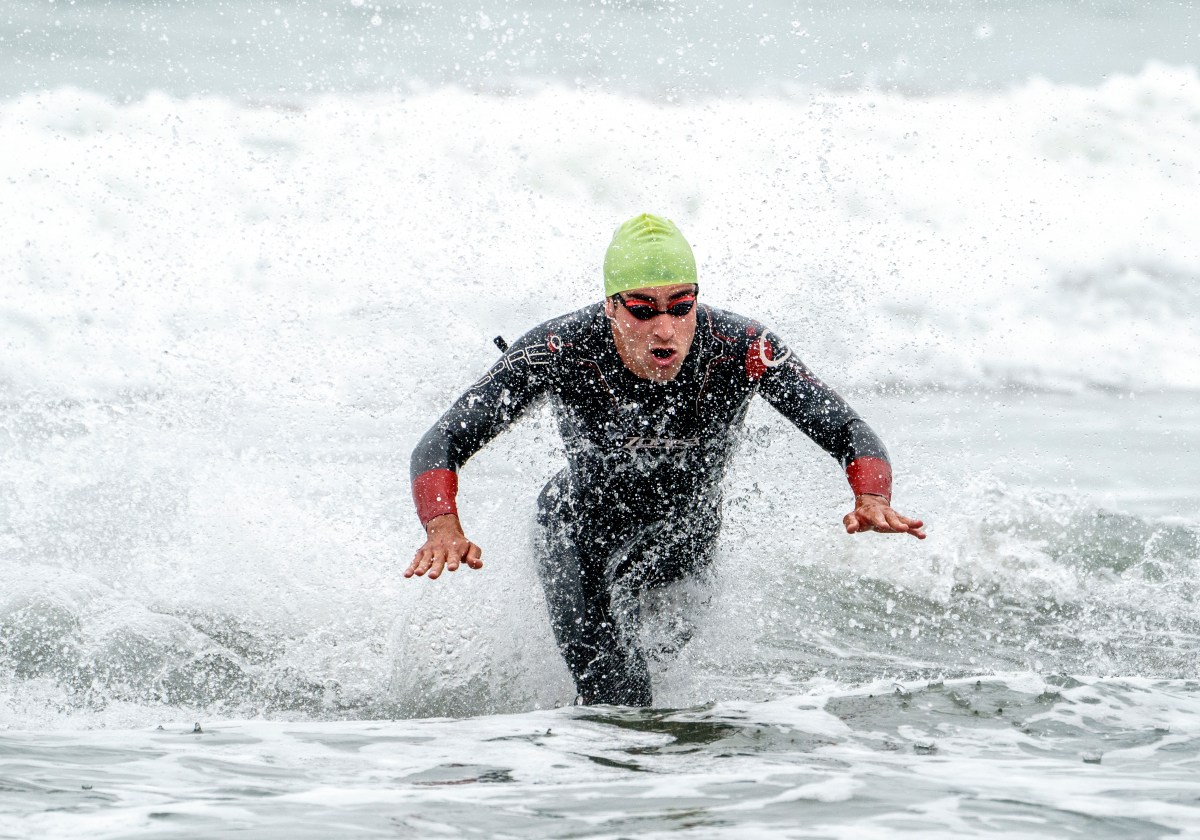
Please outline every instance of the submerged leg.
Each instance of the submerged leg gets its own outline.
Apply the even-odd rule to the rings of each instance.
[[[651,705],[652,693],[646,654],[641,644],[639,607],[642,594],[709,568],[721,522],[717,509],[691,509],[686,516],[675,516],[613,532],[601,521],[580,522],[567,496],[551,481],[539,499],[539,570],[556,639],[584,702],[640,706]]]
[[[602,563],[596,562],[591,554],[604,551],[603,538],[581,539],[566,504],[546,504],[549,487],[543,493],[539,512],[540,536],[538,555],[539,571],[556,640],[584,702],[648,707],[653,699],[645,657],[636,643],[636,634],[622,624],[622,617],[614,614],[610,588]]]
[[[556,641],[575,682],[577,690],[586,703],[608,703],[617,705],[646,706],[651,704],[650,681],[645,659],[638,647],[630,642],[631,634],[623,632],[610,606],[610,598],[601,575],[589,571],[573,541],[561,533],[552,534],[544,532],[539,558],[539,572]]]
[[[605,563],[605,578],[610,597],[610,607],[626,645],[635,651],[643,661],[646,657],[642,636],[644,620],[643,610],[648,609],[652,623],[663,624],[658,608],[673,606],[679,611],[683,605],[661,596],[665,588],[681,581],[698,578],[710,569],[720,525],[719,514],[693,508],[687,516],[672,516],[633,528],[619,547],[609,553]],[[665,645],[658,644],[649,651],[657,662],[677,652],[691,638],[690,626],[682,612],[673,616],[673,641]]]

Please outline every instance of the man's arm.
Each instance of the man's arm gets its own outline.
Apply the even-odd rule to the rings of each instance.
[[[454,572],[463,562],[471,568],[481,568],[481,549],[466,538],[459,521],[456,500],[458,485],[457,470],[474,454],[522,415],[548,387],[554,354],[547,346],[545,330],[539,328],[527,334],[511,346],[484,377],[464,393],[424,436],[413,451],[410,469],[414,502],[420,519],[426,529],[427,539],[405,572],[405,577],[426,575],[435,580],[444,569]]]
[[[902,516],[891,508],[892,473],[889,456],[881,440],[859,415],[831,388],[821,381],[772,334],[764,330],[753,337],[747,352],[747,375],[759,382],[760,392],[773,406],[837,460],[844,470],[855,497],[855,509],[842,520],[848,533],[875,531],[883,533],[909,533],[920,539],[926,538],[922,521]]]

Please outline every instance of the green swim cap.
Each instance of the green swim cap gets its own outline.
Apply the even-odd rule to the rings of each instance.
[[[616,231],[606,253],[604,264],[605,296],[640,288],[697,282],[696,264],[692,250],[680,231],[671,221],[651,214],[642,214],[622,224]]]

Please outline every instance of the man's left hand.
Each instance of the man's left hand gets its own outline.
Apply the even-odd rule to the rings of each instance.
[[[909,518],[901,515],[892,509],[888,501],[882,496],[867,494],[856,496],[856,509],[845,516],[843,520],[847,533],[852,534],[865,531],[874,531],[882,533],[908,533],[919,539],[925,539],[924,524],[921,520]]]

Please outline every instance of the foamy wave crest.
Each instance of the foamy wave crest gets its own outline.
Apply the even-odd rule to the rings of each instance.
[[[23,546],[0,552],[0,573],[12,583],[0,597],[0,726],[147,725],[166,709],[209,714],[307,719],[447,716],[512,712],[567,703],[575,693],[555,647],[528,551],[530,499],[503,501],[512,475],[474,476],[477,493],[492,499],[490,508],[469,498],[472,536],[486,546],[486,569],[437,582],[401,581],[395,557],[411,536],[383,526],[369,538],[339,542],[337,522],[363,523],[356,498],[306,525],[284,522],[289,543],[249,545],[264,532],[246,508],[223,524],[231,536],[224,555],[195,520],[206,512],[187,509],[158,522],[164,534],[192,523],[201,536],[159,540],[156,552],[170,563],[134,559],[152,553],[144,538],[119,557],[97,558],[85,547],[104,531],[131,531],[120,506],[98,510],[95,527],[74,532],[81,547],[70,557],[50,558],[51,527],[23,529]],[[867,684],[880,679],[925,680],[1007,672],[1194,679],[1200,628],[1194,612],[1200,536],[1194,528],[1114,514],[1062,498],[995,485],[922,496],[940,531],[929,543],[849,540],[832,526],[844,502],[797,491],[761,494],[758,486],[734,493],[712,583],[690,582],[650,598],[645,631],[660,706],[689,706],[715,699],[769,699],[818,686]],[[263,502],[262,519],[286,519],[289,505],[279,499]],[[251,475],[244,486],[261,489]]]
[[[1196,328],[1200,264],[1193,223],[1200,214],[1200,85],[1195,70],[1153,66],[1090,89],[1034,82],[1001,94],[958,93],[915,99],[870,92],[665,106],[621,96],[550,89],[519,98],[443,89],[412,97],[322,98],[292,110],[153,96],[124,106],[73,89],[27,96],[0,107],[0,204],[14,209],[0,235],[6,254],[0,320],[7,343],[0,378],[15,388],[75,397],[132,388],[280,392],[312,401],[379,401],[468,381],[486,361],[491,334],[515,332],[596,297],[602,251],[615,224],[634,212],[652,208],[678,220],[696,247],[708,300],[769,320],[820,371],[839,384],[1099,386],[1127,389],[1200,387],[1200,332]]]

